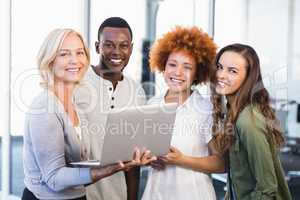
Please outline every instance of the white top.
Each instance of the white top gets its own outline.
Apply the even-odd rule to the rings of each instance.
[[[81,140],[82,140],[82,133],[80,125],[76,126],[74,126],[75,131],[78,139]]]
[[[164,200],[168,199],[177,200],[181,200],[185,199],[192,200],[215,200],[216,198],[215,193],[210,176],[206,174],[192,170],[168,164],[164,170],[160,170],[150,169],[146,188],[143,195],[142,200]],[[208,148],[208,143],[211,139],[212,111],[212,105],[208,97],[202,97],[196,89],[185,103],[178,107],[176,112],[176,116],[172,139],[171,140],[171,145],[179,149],[183,153],[187,155],[201,157],[209,155]],[[154,103],[164,102],[164,95],[150,99],[149,102]]]
[[[107,119],[107,115],[106,113],[113,109],[118,109],[135,106],[144,105],[146,102],[145,94],[142,86],[126,76],[123,76],[123,80],[118,82],[115,90],[113,90],[113,86],[111,82],[97,75],[90,66],[84,80],[75,91],[74,100],[79,108],[79,112],[84,112],[86,115],[88,123],[87,124],[91,140],[91,159],[100,160],[103,146],[104,131]],[[87,188],[87,195],[88,199],[107,200],[122,200],[127,199],[127,192],[124,172],[120,172],[101,180]]]

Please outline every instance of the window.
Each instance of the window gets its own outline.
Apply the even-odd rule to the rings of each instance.
[[[54,28],[73,28],[83,34],[84,26],[84,1],[78,0],[64,0],[66,1],[52,0],[39,1],[29,0],[25,1],[18,0],[11,1],[12,5],[11,21],[12,25],[11,40],[11,68],[12,70],[11,83],[12,81],[11,90],[12,99],[11,104],[11,133],[12,138],[11,145],[11,153],[10,174],[10,192],[14,195],[20,196],[24,187],[23,181],[22,148],[23,141],[22,140],[24,121],[24,117],[29,105],[32,100],[41,90],[39,86],[40,81],[36,64],[36,56],[41,45],[47,34]],[[9,170],[4,168],[3,173],[5,174]],[[4,100],[0,99],[1,106]]]
[[[215,23],[215,40],[218,45],[222,47],[228,44],[237,42],[249,44],[255,48],[260,58],[264,82],[273,99],[277,101],[277,109],[294,100],[299,102],[300,98],[299,92],[296,92],[297,88],[296,82],[299,82],[300,76],[299,67],[296,67],[300,61],[299,57],[300,47],[296,45],[299,38],[294,37],[300,33],[300,28],[299,24],[300,16],[296,10],[300,8],[300,2],[296,1],[266,0],[267,1],[251,0],[228,0],[226,1],[216,0]],[[300,128],[296,121],[296,105],[288,105],[286,109],[289,111],[288,122],[289,135],[300,137],[296,132]]]

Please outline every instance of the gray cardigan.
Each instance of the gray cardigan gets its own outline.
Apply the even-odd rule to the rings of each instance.
[[[85,189],[83,185],[91,183],[90,168],[71,168],[67,163],[88,159],[90,152],[90,148],[85,120],[83,115],[78,114],[80,120],[82,137],[86,137],[82,143],[62,105],[56,97],[51,91],[46,90],[36,97],[31,105],[29,110],[26,114],[23,155],[24,168],[25,180],[24,178],[25,185],[38,199],[70,199],[80,197],[85,195]]]

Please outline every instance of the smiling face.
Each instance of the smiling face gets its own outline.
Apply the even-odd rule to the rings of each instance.
[[[69,33],[64,39],[60,48],[57,53],[52,65],[52,69],[54,77],[54,82],[74,83],[78,83],[82,78],[87,70],[88,60],[84,47],[83,43],[79,36],[75,33]]]
[[[165,69],[163,74],[164,76],[165,81],[167,84],[169,88],[170,92],[177,93],[182,93],[190,91],[191,86],[193,83],[195,79],[196,71],[196,61],[191,55],[184,51],[175,51],[170,54],[166,63]]]
[[[242,85],[245,79],[246,79],[247,72],[246,65],[247,67],[247,62],[244,58],[244,57],[237,53],[232,51],[225,51],[221,56],[218,62],[217,63],[217,69],[216,76],[217,80],[216,87],[216,91],[218,94],[225,95],[231,95],[236,93]]]
[[[128,63],[132,52],[132,46],[130,33],[128,29],[128,28],[105,27],[102,32],[100,36],[100,40],[95,43],[97,53],[100,54],[100,64],[104,64],[108,70],[115,72],[122,72],[122,71]]]

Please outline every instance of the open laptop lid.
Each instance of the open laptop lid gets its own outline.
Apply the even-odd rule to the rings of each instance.
[[[157,156],[166,154],[169,150],[176,113],[177,103],[172,103],[170,104],[164,104],[148,105],[119,110],[109,113],[107,121],[101,160],[101,165],[115,163],[121,160],[126,161],[132,160],[133,154],[135,147],[142,149],[144,148],[150,150],[152,154]]]
[[[169,150],[176,114],[177,103],[171,103],[169,104],[163,104],[147,105],[116,110],[108,113],[103,146],[102,151],[101,161],[96,160],[76,162],[70,164],[77,167],[87,167],[111,164],[120,161],[128,161],[132,160],[135,147],[142,149],[144,148],[151,151],[152,154],[157,156],[166,154]]]

